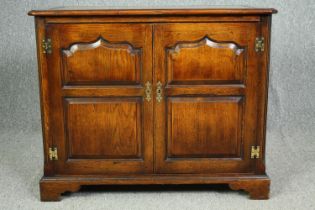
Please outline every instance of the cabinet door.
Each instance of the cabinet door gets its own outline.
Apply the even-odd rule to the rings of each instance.
[[[49,75],[49,94],[51,111],[49,124],[51,136],[51,144],[58,148],[58,160],[53,161],[55,174],[109,174],[132,173],[151,173],[153,169],[153,109],[152,100],[148,101],[145,97],[145,84],[148,82],[152,83],[152,29],[151,25],[137,24],[83,24],[50,24],[46,26],[46,38],[51,38],[52,48],[51,53],[46,53]]]
[[[165,24],[156,26],[154,35],[155,39],[154,44],[155,49],[154,60],[155,84],[161,82],[160,101],[155,103],[155,142],[156,147],[155,154],[156,165],[155,170],[159,173],[251,173],[254,169],[254,162],[250,157],[250,148],[256,141],[257,101],[256,88],[259,82],[258,73],[258,54],[255,50],[255,39],[258,35],[259,24],[254,23],[231,23]]]

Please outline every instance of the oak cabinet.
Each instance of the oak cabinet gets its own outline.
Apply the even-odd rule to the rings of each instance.
[[[69,191],[77,191],[84,185],[129,184],[228,184],[233,190],[243,189],[250,193],[252,199],[268,199],[270,181],[265,172],[265,130],[271,17],[275,9],[227,9],[201,8],[192,10],[186,9],[143,9],[139,10],[109,9],[64,8],[52,10],[36,10],[28,13],[35,16],[37,40],[45,162],[44,175],[40,183],[42,201],[58,200],[62,192]]]

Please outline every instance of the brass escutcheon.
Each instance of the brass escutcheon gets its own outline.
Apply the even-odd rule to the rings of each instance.
[[[161,102],[163,98],[162,95],[162,84],[159,80],[157,84],[156,95],[157,93],[156,98],[158,102]]]
[[[148,81],[147,81],[145,85],[145,98],[148,102],[151,101],[152,87],[151,83]]]

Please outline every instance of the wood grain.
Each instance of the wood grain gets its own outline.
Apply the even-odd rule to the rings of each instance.
[[[243,105],[241,97],[194,97],[188,98],[174,97],[170,97],[167,102],[168,110],[168,119],[167,123],[168,127],[168,141],[167,145],[168,149],[168,153],[167,158],[241,158],[241,153],[240,148],[242,135],[242,111]]]
[[[170,15],[236,15],[234,14],[241,15],[251,15],[253,14],[260,15],[276,13],[277,10],[270,8],[229,8],[228,6],[225,8],[216,8],[214,5],[212,9],[209,5],[209,8],[198,8],[194,9],[186,8],[175,9],[177,8],[163,9],[136,9],[138,8],[132,9],[122,9],[116,8],[118,9],[102,8],[98,7],[97,9],[92,9],[88,7],[86,8],[78,7],[80,8],[68,8],[70,9],[65,8],[46,10],[33,10],[28,13],[29,15],[38,16],[125,16],[132,15],[136,16],[145,15],[155,16]]]
[[[146,23],[185,23],[219,22],[235,22],[233,23],[240,22],[238,23],[245,22],[260,22],[260,15],[230,15],[226,16],[222,15],[196,15],[182,16],[178,15],[156,16],[150,16],[150,19],[148,21],[148,16],[92,16],[94,17],[88,16],[49,16],[45,17],[46,23],[49,24],[57,23],[59,24],[64,23],[71,24],[69,23],[75,24],[82,23],[80,24],[87,23]]]
[[[265,199],[269,199],[270,181],[269,179],[265,179],[261,180],[241,180],[229,183],[230,188],[233,190],[243,190],[249,193],[250,198],[253,199],[260,200]]]
[[[66,104],[66,124],[68,136],[68,150],[70,159],[109,159],[142,158],[142,136],[141,132],[142,128],[142,107],[141,98],[125,98],[121,99],[113,98],[67,98],[65,102]]]
[[[141,74],[141,49],[134,49],[131,45],[126,43],[120,44],[113,44],[100,37],[95,41],[88,43],[79,43],[73,44],[66,49],[62,49],[63,55],[63,71],[65,84],[123,84],[121,83],[130,84],[140,83]]]
[[[75,176],[67,177],[63,176],[55,177],[43,177],[40,182],[41,192],[41,201],[59,201],[61,197],[61,194],[67,191],[74,192],[78,191],[81,186],[88,185],[141,185],[170,184],[168,185],[176,184],[228,184],[232,190],[244,190],[249,193],[251,199],[268,199],[269,193],[270,180],[268,176],[264,175],[247,175],[241,174],[237,175],[229,174],[230,175],[222,174],[205,175],[201,174],[197,175],[185,174],[162,174],[158,175],[137,175],[127,176],[129,175],[121,176],[96,176],[92,177],[84,176]]]
[[[46,36],[52,38],[52,53],[46,55],[49,71],[50,97],[54,99],[50,102],[51,116],[50,127],[53,133],[51,145],[58,148],[58,161],[54,162],[54,173],[60,175],[72,175],[83,174],[87,175],[106,174],[151,173],[153,169],[153,109],[152,102],[143,102],[144,93],[143,88],[145,83],[152,80],[152,29],[151,25],[137,24],[47,24],[46,29]],[[82,65],[78,60],[75,66],[82,69],[81,74],[90,79],[87,83],[71,84],[64,84],[62,66],[63,50],[76,43],[94,43],[100,36],[112,45],[128,55],[132,45],[135,49],[141,49],[142,57],[140,64],[142,68],[138,68],[139,83],[127,84],[123,81],[115,81],[112,74],[110,82],[106,82],[103,74],[93,74],[94,78],[90,77],[95,68],[95,60],[102,62],[117,60],[115,62],[127,57],[119,57],[120,53],[114,53],[114,58],[109,60],[106,53],[99,54],[92,50],[90,56],[82,58]],[[78,104],[72,103],[68,106],[65,100],[69,98],[73,101],[82,102]],[[135,74],[135,68],[127,70]],[[122,73],[117,72],[116,76]],[[132,103],[131,99],[135,99]]]
[[[167,64],[168,84],[190,84],[192,81],[195,84],[201,83],[214,84],[227,83],[231,84],[236,83],[242,83],[243,80],[246,62],[246,54],[244,57],[245,50],[234,43],[222,42],[216,42],[210,39],[206,36],[200,40],[188,42],[178,43],[174,46],[168,49],[166,54]]]
[[[44,176],[40,183],[41,201],[58,201],[63,192],[75,192],[85,185],[132,184],[228,184],[232,190],[246,190],[252,199],[268,199],[270,180],[265,173],[265,144],[271,17],[271,13],[276,13],[275,9],[225,8],[119,9],[99,8],[95,10],[84,8],[30,11],[29,15],[35,15],[37,40],[41,105],[44,145]],[[265,48],[264,52],[256,52],[254,48],[256,37],[264,36]],[[42,39],[52,39],[52,54],[43,54]],[[250,159],[250,146],[261,146],[260,159]],[[144,100],[146,82],[152,83],[151,101]],[[49,160],[49,147],[56,147],[58,151],[58,160]],[[161,101],[157,100],[157,83],[161,84]]]
[[[164,97],[160,103],[156,103],[155,110],[155,126],[156,136],[155,141],[156,149],[155,158],[156,162],[155,169],[158,173],[249,173],[254,171],[255,160],[250,159],[250,149],[252,145],[256,145],[256,128],[257,118],[256,111],[258,100],[256,92],[258,76],[258,59],[253,48],[259,25],[252,23],[206,23],[190,24],[186,23],[176,24],[162,24],[155,27],[155,52],[154,56],[155,82],[162,81]],[[238,97],[243,98],[243,106],[231,106],[223,102],[216,106],[205,102],[205,98],[215,97],[217,96],[229,98]],[[168,57],[168,52],[170,48],[180,56],[183,49],[183,58],[176,60],[177,64],[172,66],[178,73],[173,75],[168,72],[171,67],[167,65]],[[188,79],[168,84],[169,83],[175,76]],[[238,65],[234,58],[240,52],[242,65]],[[215,40],[210,44],[206,44],[207,40]],[[192,49],[198,49],[192,53],[187,53]],[[176,98],[175,107],[171,101]],[[176,46],[182,47],[176,51]],[[176,121],[170,119],[175,119],[174,112],[176,116]],[[174,155],[175,157],[168,157]]]

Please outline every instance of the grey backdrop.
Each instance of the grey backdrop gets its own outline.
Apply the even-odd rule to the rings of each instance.
[[[28,11],[34,8],[43,8],[67,5],[115,5],[150,6],[196,5],[246,5],[258,7],[274,7],[280,12],[273,16],[271,58],[269,97],[268,119],[267,152],[271,154],[268,160],[271,164],[271,173],[279,182],[274,191],[280,193],[281,189],[281,176],[287,176],[297,170],[301,173],[308,168],[314,169],[314,164],[299,168],[295,165],[305,164],[306,160],[314,159],[315,149],[315,37],[315,0],[262,0],[258,1],[250,0],[238,0],[234,1],[222,0],[209,1],[203,0],[129,0],[125,1],[119,0],[70,0],[66,1],[14,0],[1,0],[0,7],[0,146],[7,149],[1,149],[0,154],[2,171],[7,166],[9,177],[12,167],[9,159],[1,158],[7,156],[11,149],[11,160],[19,160],[14,154],[18,155],[17,149],[23,145],[26,149],[31,144],[39,160],[38,165],[42,162],[41,150],[39,98],[38,81],[33,18],[26,15]],[[32,166],[38,170],[30,189],[36,189],[38,177],[41,173],[41,166]],[[314,185],[314,174],[310,174],[312,182]],[[21,169],[21,174],[26,173]],[[307,186],[311,183],[303,183]],[[36,191],[34,198],[38,196]]]
[[[28,0],[22,1],[14,0],[0,1],[0,25],[1,29],[0,48],[0,125],[1,129],[40,130],[40,121],[38,87],[33,17],[26,16],[27,12],[33,8],[42,8],[66,5],[128,5],[137,6],[150,5],[155,6],[166,5],[202,5],[209,4],[230,5],[246,5],[262,7],[274,7],[280,11],[273,18],[269,99],[268,120],[268,129],[274,129],[285,135],[295,135],[295,130],[304,135],[299,137],[301,145],[313,140],[310,138],[315,131],[315,59],[315,4],[314,0],[307,0],[297,1],[291,0],[243,1],[239,0],[235,1],[219,0],[214,1],[198,0],[172,0],[168,1],[160,0],[131,0],[127,1],[109,0],[84,0],[52,1]],[[312,149],[314,150],[314,143]]]

